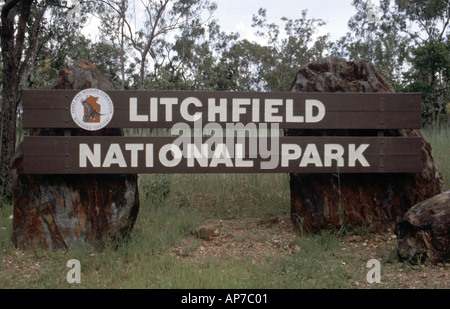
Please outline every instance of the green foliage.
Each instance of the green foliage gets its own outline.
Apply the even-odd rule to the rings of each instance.
[[[353,0],[352,4],[357,12],[349,21],[350,32],[339,40],[331,44],[331,53],[351,59],[366,58],[372,61],[393,86],[396,91],[423,92],[423,104],[422,115],[424,124],[430,123],[439,127],[445,119],[446,111],[445,107],[449,100],[448,81],[449,45],[448,27],[450,23],[450,9],[449,2],[445,0],[380,0],[377,7],[369,0]]]
[[[140,190],[141,194],[143,193],[147,202],[152,204],[156,204],[160,203],[165,200],[170,192],[170,178],[166,175],[162,175],[153,174],[149,175],[140,175]]]
[[[445,105],[450,99],[449,89],[450,75],[450,41],[438,43],[431,41],[412,50],[412,59],[413,69],[405,74],[406,85],[400,90],[411,92],[421,92],[423,100],[422,111],[422,118],[425,124],[435,124],[439,127],[443,120],[446,112]]]
[[[346,35],[336,42],[332,44],[332,54],[345,57],[350,60],[363,58],[368,59],[373,62],[390,83],[394,85],[401,83],[402,72],[407,59],[409,42],[408,38],[401,33],[401,25],[395,17],[396,15],[391,9],[390,0],[381,0],[379,7],[375,7],[371,1],[367,0],[354,0],[352,3],[356,10],[356,14],[349,19],[348,26],[350,30]]]
[[[307,10],[303,10],[299,19],[289,19],[283,16],[281,20],[284,26],[282,28],[277,24],[268,22],[265,9],[260,9],[257,15],[253,15],[253,22],[252,26],[256,29],[256,34],[266,40],[266,52],[262,53],[256,54],[259,71],[260,81],[266,91],[286,91],[290,89],[294,77],[299,67],[309,62],[323,57],[328,46],[327,35],[314,39],[314,35],[320,27],[326,23],[320,19],[311,19],[307,18]]]

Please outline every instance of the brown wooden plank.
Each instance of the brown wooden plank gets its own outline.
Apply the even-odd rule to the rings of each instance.
[[[421,128],[421,95],[417,93],[397,93],[393,94],[377,93],[299,93],[281,92],[277,93],[255,92],[182,91],[106,91],[114,103],[114,115],[107,127],[140,128],[171,128],[175,123],[182,122],[194,126],[193,122],[189,122],[181,116],[179,107],[182,101],[191,96],[199,99],[202,107],[191,106],[190,113],[203,112],[202,126],[211,122],[220,123],[224,128],[226,123],[266,123],[265,113],[266,99],[277,99],[282,100],[282,105],[274,107],[279,110],[273,115],[281,116],[283,121],[278,123],[280,128],[329,129],[396,129]],[[76,128],[77,126],[72,119],[70,112],[71,101],[78,92],[73,90],[28,90],[23,92],[24,122],[24,128]],[[150,114],[149,102],[151,97],[160,98],[178,98],[178,103],[172,110],[172,121],[166,121],[165,116],[165,106],[160,104],[158,110],[158,121],[153,122],[147,121],[140,122],[130,121],[129,99],[132,97],[137,99],[137,114],[146,116]],[[326,112],[325,116],[321,121],[316,123],[298,122],[294,123],[286,122],[286,100],[293,100],[293,116],[305,116],[305,99],[318,100],[325,104]],[[232,121],[232,103],[233,99],[259,100],[259,122],[252,118],[252,111],[250,106],[242,105],[247,113],[240,115],[239,121]],[[214,99],[217,105],[221,99],[227,100],[226,113],[226,119],[221,122],[217,114],[213,122],[208,120],[208,99]]]
[[[57,173],[65,173],[66,160],[65,141],[62,139],[52,137],[44,139],[39,138],[25,137],[26,142],[23,143],[23,154],[24,169],[25,171],[38,169],[40,174],[50,174],[54,173],[56,168]],[[42,149],[44,146],[45,150]]]
[[[194,166],[188,166],[188,161],[184,156],[175,166],[164,166],[158,156],[162,146],[173,144],[177,138],[169,137],[24,137],[24,147],[25,173],[32,174],[80,174],[141,173],[297,173],[409,173],[421,171],[420,139],[412,137],[279,137],[279,144],[274,144],[272,157],[266,157],[270,153],[260,148],[250,150],[250,141],[247,137],[244,141],[246,146],[243,160],[252,162],[253,167],[236,166],[236,158],[232,157],[230,162],[232,166],[226,166],[225,161],[221,161],[217,166],[211,166],[212,158],[206,161],[207,167],[201,167],[198,161],[194,159]],[[337,160],[331,160],[332,165],[326,166],[324,152],[325,147],[341,147],[344,152],[342,158],[343,166],[338,168],[336,164]],[[368,162],[369,166],[363,166],[362,160],[356,160],[354,167],[349,165],[349,154],[353,145],[353,150],[358,149],[363,144],[369,145],[362,153],[363,158]],[[299,165],[308,152],[307,148],[312,149],[317,148],[320,164],[310,162],[304,166]],[[288,161],[288,165],[282,166],[282,159],[286,157],[287,146],[280,146],[290,144],[289,149],[300,149],[302,153],[298,159],[294,158]],[[85,158],[86,167],[80,167],[80,144],[86,144],[83,149],[87,149],[90,155],[89,159]],[[152,167],[146,166],[146,144],[151,144],[154,152]],[[271,159],[275,160],[276,164],[270,169],[262,169],[263,162],[267,162]],[[106,166],[108,156],[113,159],[110,165]],[[132,166],[133,155],[136,159],[136,167]],[[117,152],[111,150],[111,144],[115,144]],[[124,168],[119,166],[123,155]],[[200,142],[212,141],[207,138],[203,138]],[[233,145],[237,142],[241,144],[242,140],[235,139]],[[252,154],[257,154],[257,158],[250,158]],[[269,142],[268,150],[273,149]],[[99,166],[93,166],[97,161]],[[342,146],[329,146],[331,144]],[[314,154],[309,153],[308,158]]]

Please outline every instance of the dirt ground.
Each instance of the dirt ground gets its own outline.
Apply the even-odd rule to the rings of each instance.
[[[214,258],[229,257],[245,259],[249,259],[253,262],[264,261],[268,256],[277,257],[292,254],[302,249],[297,245],[293,244],[293,239],[300,237],[299,232],[294,229],[289,215],[258,218],[231,220],[210,222],[191,231],[191,235],[187,237],[179,244],[173,248],[173,253],[177,258],[197,261],[207,258]],[[397,240],[396,235],[393,233],[379,234],[368,233],[364,236],[356,235],[347,235],[340,238],[340,249],[344,258],[341,262],[342,266],[359,265],[359,271],[367,273],[369,269],[364,264],[368,256],[375,257],[391,256],[389,261],[380,261],[382,265],[382,274],[381,283],[376,287],[383,288],[392,288],[392,282],[396,282],[394,288],[409,289],[424,289],[433,288],[446,289],[450,288],[450,268],[448,264],[432,265],[426,262],[420,265],[413,265],[405,262],[401,262],[396,258],[395,251]],[[365,280],[365,275],[361,275],[362,280],[353,281],[352,287],[357,288],[373,288],[374,286]]]
[[[197,261],[208,258],[220,258],[233,257],[233,259],[246,259],[254,263],[265,261],[267,257],[280,258],[300,252],[301,236],[299,232],[294,229],[289,215],[282,215],[257,218],[213,221],[192,230],[190,235],[186,237],[178,244],[172,248],[172,253],[176,258]],[[420,265],[414,265],[395,259],[396,237],[393,233],[379,234],[368,233],[363,235],[346,235],[336,239],[340,251],[337,255],[343,267],[349,267],[358,273],[352,280],[351,286],[358,289],[375,288],[426,289],[433,288],[450,289],[450,268],[448,264],[432,265],[426,262]],[[23,279],[36,277],[41,267],[39,260],[30,261],[26,253],[18,249],[12,254],[4,255],[1,260],[5,270],[20,272]],[[367,282],[365,275],[369,270],[365,264],[369,257],[380,259],[382,269],[381,283],[375,286]],[[389,256],[389,262],[383,259]],[[0,270],[0,278],[4,275]]]

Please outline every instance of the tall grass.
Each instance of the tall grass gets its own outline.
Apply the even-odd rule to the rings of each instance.
[[[243,217],[255,216],[263,214],[277,214],[285,212],[289,209],[290,202],[288,174],[195,174],[179,175],[175,174],[170,176],[172,193],[171,198],[176,203],[182,207],[187,207],[201,211],[204,217],[228,219]]]
[[[439,130],[428,128],[421,130],[426,140],[430,143],[432,150],[432,155],[434,159],[436,164],[442,175],[444,180],[444,190],[450,189],[450,127],[443,127]]]

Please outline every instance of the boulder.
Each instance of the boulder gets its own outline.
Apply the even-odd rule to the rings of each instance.
[[[398,240],[398,255],[403,259],[413,261],[423,261],[427,260],[432,263],[447,262],[450,260],[450,190],[449,190],[419,203],[410,208],[403,217],[397,224],[395,230]]]
[[[204,239],[208,240],[215,236],[217,236],[219,233],[218,227],[212,224],[206,224],[208,225],[203,225],[196,228],[191,229],[190,232],[190,233],[198,238]]]
[[[297,227],[310,231],[317,231],[321,229],[330,227],[367,226],[376,231],[394,230],[395,225],[411,206],[442,192],[443,188],[443,179],[433,160],[429,143],[424,140],[420,130],[384,130],[384,136],[417,136],[422,137],[422,153],[423,169],[420,173],[402,174],[290,174],[291,206],[291,218]],[[394,92],[393,88],[371,62],[366,60],[347,61],[341,58],[332,57],[312,62],[300,68],[295,78],[290,91],[295,92],[379,92],[390,93]],[[285,129],[285,136],[377,136],[378,132],[374,130],[315,130]]]
[[[59,248],[72,248],[80,245],[90,250],[96,250],[119,239],[126,237],[133,228],[139,208],[139,197],[137,179],[137,175],[133,174],[121,175],[28,175],[23,173],[23,157],[20,145],[14,161],[12,171],[14,200],[13,235],[13,241],[16,246],[22,248],[27,248],[35,246],[52,249]],[[98,69],[91,63],[87,61],[79,61],[68,69],[61,71],[58,84],[52,89],[82,89],[90,87],[95,87],[104,90],[112,90],[111,84],[103,77]],[[104,129],[93,132],[77,129],[71,129],[71,135],[122,135],[121,129]],[[31,135],[64,135],[64,129],[40,129],[31,131]]]
[[[113,90],[112,84],[106,79],[97,67],[93,64],[87,60],[81,60],[73,64],[70,68],[66,68],[61,71],[58,77],[57,83],[51,89],[79,89],[96,88],[104,91]]]

